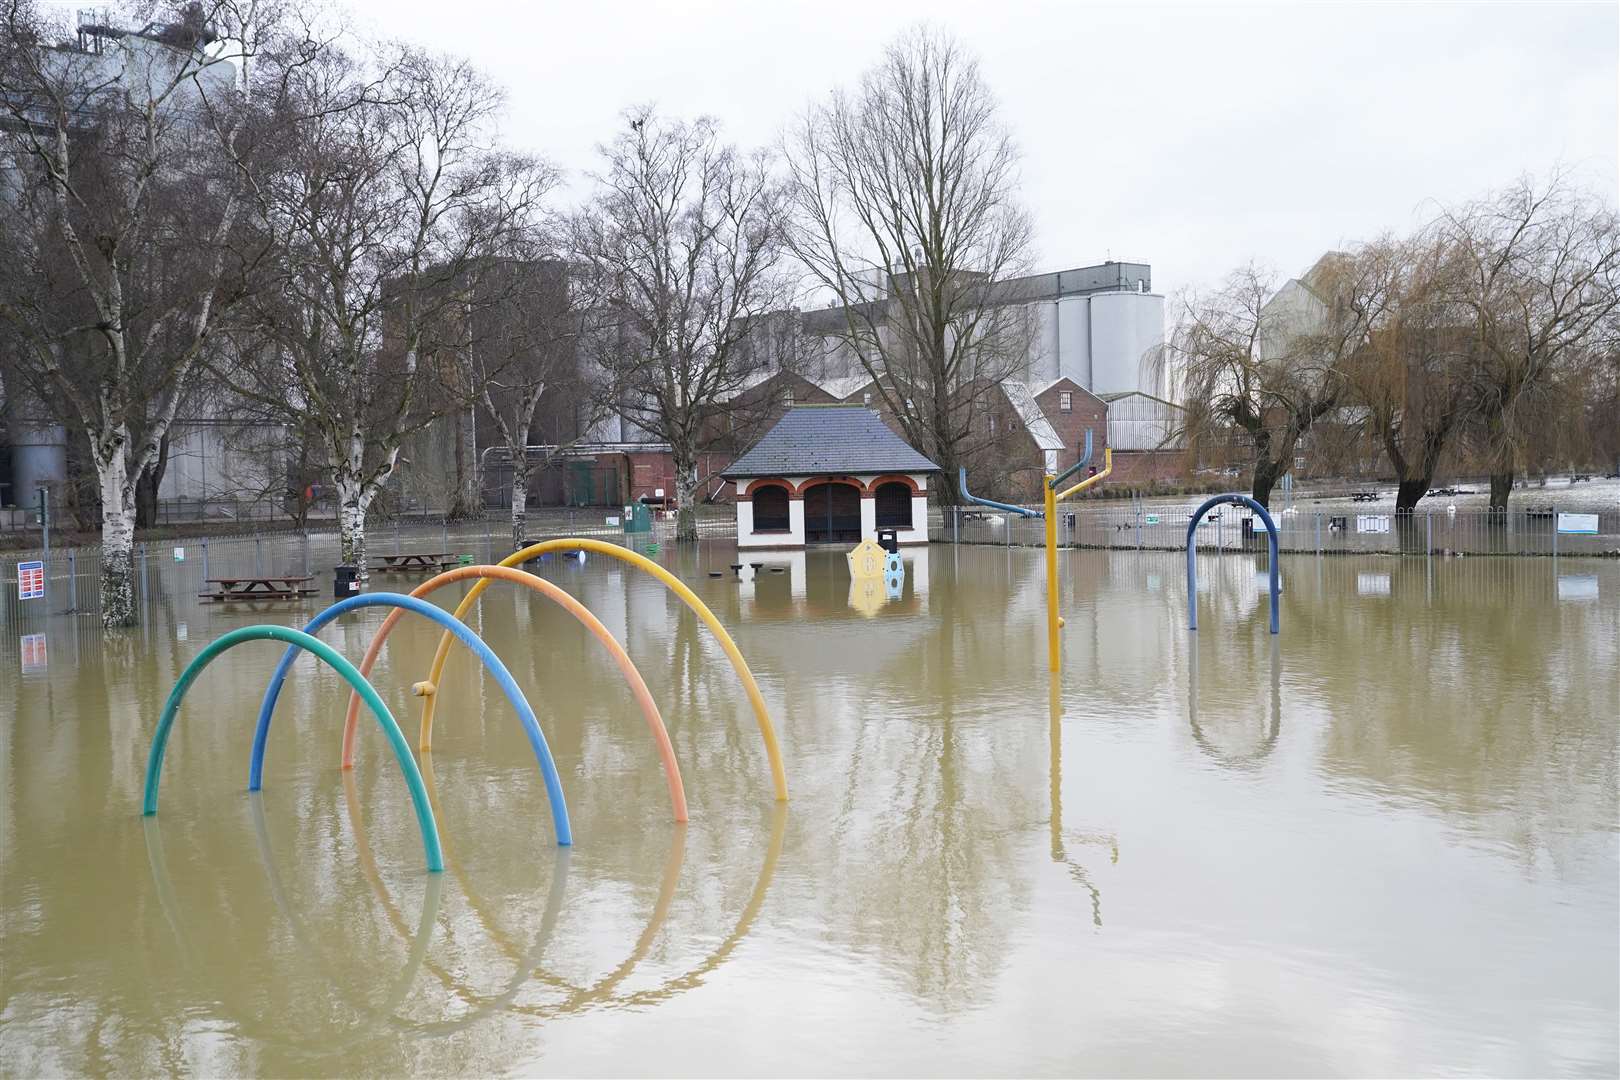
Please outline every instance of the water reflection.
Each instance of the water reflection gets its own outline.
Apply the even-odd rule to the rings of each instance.
[[[1200,633],[1188,630],[1188,720],[1192,736],[1201,751],[1224,767],[1246,770],[1257,768],[1275,749],[1280,732],[1281,714],[1280,647],[1278,635],[1268,635],[1270,707],[1269,725],[1262,724],[1259,737],[1254,746],[1241,749],[1230,749],[1219,746],[1199,721],[1199,669]],[[1227,650],[1223,650],[1228,656],[1226,668],[1222,672],[1222,681],[1226,686],[1253,687],[1256,673],[1252,664],[1243,664],[1244,653],[1240,651],[1235,665]],[[1223,732],[1228,729],[1241,740],[1244,725],[1241,721],[1222,725]],[[1233,711],[1240,717],[1251,707],[1239,699]]]

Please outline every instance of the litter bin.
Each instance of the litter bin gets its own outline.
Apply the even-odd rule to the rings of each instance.
[[[898,553],[899,547],[897,536],[897,530],[892,528],[877,530],[877,543],[886,551],[892,553]]]
[[[360,589],[360,584],[358,567],[351,565],[340,565],[335,568],[334,587],[334,599],[343,599],[358,593]]]
[[[652,529],[651,515],[649,507],[644,503],[639,502],[628,508],[629,513],[624,524],[624,532],[629,533],[650,533]]]

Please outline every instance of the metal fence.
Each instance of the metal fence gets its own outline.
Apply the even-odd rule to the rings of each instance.
[[[1557,516],[1534,510],[1517,510],[1501,516],[1482,511],[1455,512],[1422,510],[1410,515],[1338,509],[1283,512],[1275,516],[1280,551],[1321,555],[1350,554],[1593,556],[1620,554],[1620,508],[1595,513],[1597,533],[1559,533]],[[1072,504],[1059,507],[1058,542],[1065,547],[1183,551],[1194,504],[1179,506],[1140,504],[1096,507]],[[930,538],[934,542],[1038,547],[1044,544],[1044,521],[968,507],[946,508],[931,515]],[[1200,522],[1197,545],[1201,549],[1239,551],[1265,548],[1265,527],[1245,508],[1226,504],[1214,509]]]
[[[134,557],[137,608],[144,612],[156,603],[196,603],[200,593],[211,591],[208,579],[292,574],[313,576],[316,589],[328,590],[334,567],[341,561],[339,537],[335,531],[254,536],[214,536],[137,542]],[[0,625],[15,629],[46,617],[64,615],[99,617],[100,550],[95,547],[53,547],[48,553],[41,549],[0,552]],[[471,556],[476,563],[496,562],[511,550],[510,520],[492,517],[480,521],[452,524],[399,520],[367,528],[368,560],[375,569],[381,555],[427,550]],[[593,510],[554,509],[529,514],[526,538],[535,540],[566,536],[589,537],[639,546],[673,541],[675,522],[669,519],[654,520],[651,533],[626,533],[623,515]],[[19,600],[19,563],[45,562],[45,596],[39,599]],[[727,507],[724,515],[712,509],[698,517],[700,538],[735,538],[735,516]]]

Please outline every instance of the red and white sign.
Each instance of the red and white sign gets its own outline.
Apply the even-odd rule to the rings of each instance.
[[[43,561],[32,561],[30,562],[20,562],[17,567],[19,600],[24,600],[45,597],[45,573]]]

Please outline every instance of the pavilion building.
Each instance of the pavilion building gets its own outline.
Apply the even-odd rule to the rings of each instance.
[[[879,529],[893,529],[900,544],[928,543],[927,504],[928,480],[939,468],[896,435],[877,413],[861,405],[797,405],[722,474],[735,485],[738,548],[796,548],[819,543],[853,544],[863,539],[876,539]]]

